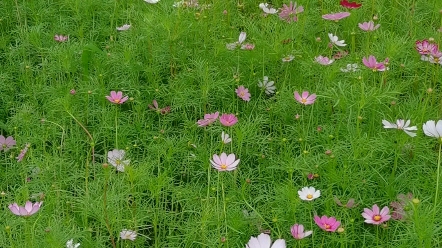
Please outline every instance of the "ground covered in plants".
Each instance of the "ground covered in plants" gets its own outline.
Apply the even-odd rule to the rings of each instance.
[[[184,1],[160,0],[43,0],[29,1],[0,1],[0,247],[236,247],[259,248],[308,247],[442,247],[440,173],[442,135],[441,75],[442,2],[437,0],[360,0],[274,1],[263,3],[247,0],[230,1],[194,0]]]

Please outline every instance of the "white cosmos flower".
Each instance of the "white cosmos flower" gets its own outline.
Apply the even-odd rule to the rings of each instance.
[[[426,135],[431,137],[438,138],[438,139],[442,138],[442,120],[438,120],[436,124],[434,120],[430,120],[423,124],[423,130]]]
[[[262,233],[256,237],[251,237],[249,241],[246,245],[246,248],[286,248],[286,243],[284,239],[277,239],[271,246],[271,239],[269,235],[267,234]]]
[[[268,95],[270,95],[274,93],[276,89],[276,86],[274,86],[274,81],[268,81],[268,76],[265,76],[264,75],[262,83],[259,79],[258,87],[265,89],[265,93]]]
[[[124,160],[125,152],[124,150],[119,150],[115,149],[113,150],[108,152],[108,164],[109,162],[112,166],[116,167],[117,170],[121,172],[124,172],[125,166],[129,165],[130,164],[130,160]]]
[[[298,191],[298,193],[299,197],[303,200],[311,201],[319,197],[320,197],[320,190],[315,190],[315,188],[313,187],[305,187]]]
[[[115,28],[119,31],[125,31],[127,30],[132,26],[128,24],[124,24],[123,26]]]
[[[356,64],[347,64],[346,68],[340,68],[341,72],[355,72],[359,70],[358,68],[358,64],[354,63]]]
[[[73,244],[73,239],[69,240],[66,242],[66,248],[77,248],[81,245],[79,244],[81,243]]]
[[[222,143],[227,144],[231,142],[232,140],[227,133],[224,133],[224,130],[221,135]]]
[[[382,120],[382,122],[384,126],[384,128],[388,128],[386,129],[392,128],[400,130],[402,130],[410,136],[414,138],[417,134],[409,131],[416,131],[417,129],[417,127],[415,126],[409,127],[410,123],[410,120],[403,121],[405,120],[401,119],[398,119],[396,122],[396,124],[390,122],[386,120]]]
[[[328,33],[328,35],[330,39],[331,43],[332,43],[338,46],[346,46],[346,45],[345,42],[344,44],[345,40],[339,40],[339,38],[331,33]]]
[[[120,233],[120,238],[123,239],[127,240],[128,239],[132,241],[134,241],[136,239],[137,235],[138,234],[134,231],[126,229],[123,229]]]
[[[161,0],[144,0],[146,3],[155,4],[159,2]]]
[[[260,3],[259,5],[259,9],[260,8],[267,14],[274,14],[278,12],[275,8],[271,8],[267,3]]]

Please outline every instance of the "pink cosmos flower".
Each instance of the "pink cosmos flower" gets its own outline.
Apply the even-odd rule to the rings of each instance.
[[[213,168],[217,169],[219,171],[230,171],[235,170],[238,165],[240,161],[240,159],[235,160],[235,154],[231,154],[227,155],[226,153],[223,153],[219,156],[216,154],[213,155],[213,160],[210,160],[211,163]]]
[[[69,38],[69,36],[65,36],[56,34],[54,37],[54,40],[60,42],[64,42],[68,40]]]
[[[11,212],[16,215],[21,216],[30,216],[36,213],[40,208],[43,202],[37,202],[33,204],[33,203],[29,201],[28,200],[24,206],[18,206],[18,204],[16,203],[11,204],[8,206]]]
[[[419,54],[423,55],[427,55],[431,53],[435,48],[435,46],[437,50],[437,45],[433,43],[431,43],[427,40],[420,41],[418,39],[415,44],[416,44],[416,49],[419,53]]]
[[[26,154],[30,145],[31,144],[27,143],[24,148],[20,151],[20,154],[16,157],[17,161],[17,162],[21,162]]]
[[[198,126],[201,127],[207,126],[211,124],[217,120],[219,115],[219,112],[215,112],[215,113],[206,114],[204,115],[204,119],[201,119],[197,121]]]
[[[0,151],[3,150],[6,152],[7,151],[15,145],[16,145],[16,141],[14,140],[12,136],[8,136],[6,139],[3,135],[0,135]]]
[[[372,208],[374,208],[372,210],[367,208],[364,208],[364,213],[363,211],[362,215],[365,219],[365,221],[363,222],[370,224],[378,225],[389,220],[391,217],[391,215],[389,215],[389,208],[386,206],[380,211],[379,207],[375,204]]]
[[[106,96],[107,99],[111,102],[117,104],[123,104],[124,102],[128,100],[128,96],[123,97],[123,93],[121,91],[115,92],[116,91],[111,91],[110,94],[110,96]]]
[[[291,233],[294,238],[299,240],[309,236],[314,232],[310,231],[312,230],[304,232],[304,226],[301,224],[296,224],[291,227]]]
[[[238,122],[238,121],[237,117],[233,114],[222,114],[220,118],[220,123],[225,126],[232,126]]]
[[[319,57],[315,57],[315,61],[320,64],[323,65],[329,65],[335,61],[332,59],[327,58],[329,57],[324,57],[321,55],[317,56]]]
[[[249,93],[248,89],[241,85],[242,86],[240,86],[234,91],[236,92],[238,97],[239,97],[243,100],[246,101],[250,101],[251,94]]]
[[[371,54],[367,60],[366,57],[363,57],[362,61],[364,65],[373,70],[373,72],[380,71],[384,71],[389,68],[384,66],[385,61],[383,62],[377,62],[375,57],[372,55]]]
[[[302,95],[298,95],[300,94],[296,91],[294,93],[294,97],[296,100],[297,101],[302,104],[307,105],[313,104],[316,100],[316,94],[311,94],[310,96],[308,91],[306,91],[302,92]]]
[[[373,21],[368,21],[370,22],[366,22],[360,23],[358,24],[359,28],[365,31],[373,31],[379,28],[380,26],[380,24],[378,24],[375,26]]]
[[[342,204],[340,200],[336,197],[334,197],[334,200],[336,204],[342,207],[348,208],[352,208],[357,206],[359,204],[355,204],[355,200],[354,198],[350,198],[346,204]]]
[[[289,5],[283,4],[283,6],[279,15],[280,18],[290,23],[291,22],[295,22],[298,20],[297,15],[298,14],[304,11],[304,10],[303,6],[297,6],[296,2],[293,4],[292,0]]]
[[[347,17],[351,15],[350,14],[349,12],[340,12],[338,13],[334,13],[322,15],[322,18],[328,20],[338,21],[339,20]]]
[[[325,216],[320,217],[318,216],[314,216],[314,220],[317,225],[322,229],[328,232],[334,232],[337,230],[341,223],[338,221],[333,217],[328,217],[324,215]]]
[[[169,113],[170,111],[170,106],[167,106],[163,108],[159,108],[158,104],[156,100],[153,100],[152,105],[149,104],[148,106],[149,108],[158,112],[164,115],[165,114]]]

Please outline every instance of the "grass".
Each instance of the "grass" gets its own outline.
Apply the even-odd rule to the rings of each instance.
[[[1,151],[0,196],[2,227],[0,234],[0,247],[63,247],[70,238],[84,247],[244,247],[251,237],[269,229],[273,240],[284,238],[288,247],[442,247],[440,196],[436,184],[439,179],[440,143],[422,132],[423,122],[441,119],[441,66],[422,61],[415,49],[415,41],[432,38],[437,45],[441,43],[442,3],[436,0],[362,1],[362,8],[352,10],[349,17],[337,22],[322,20],[321,15],[345,10],[335,0],[297,1],[305,10],[294,23],[287,23],[275,15],[264,16],[255,1],[199,1],[211,6],[203,9],[172,7],[173,1],[163,0],[156,4],[148,4],[140,0],[49,0],[27,1],[0,1],[0,135],[14,137],[17,144],[8,152]],[[363,208],[390,206],[397,195],[412,192],[415,203],[408,202],[406,220],[390,220],[379,226],[364,224]],[[349,55],[325,67],[313,61],[317,55],[331,56],[338,48],[327,48],[329,32],[346,41]],[[218,122],[206,127],[197,127],[196,121],[215,111],[237,114],[239,122],[231,127],[224,127]],[[209,160],[220,152],[233,153],[241,160],[237,169],[231,172],[219,172],[211,167]],[[44,202],[39,212],[27,218],[13,215],[7,206],[15,202],[22,206],[27,200]],[[326,233],[313,222],[314,215],[336,216],[344,230],[340,233]],[[394,122],[398,119],[409,119],[418,129],[416,138],[401,131],[383,129],[382,119]],[[107,153],[114,149],[125,150],[130,163],[122,173],[108,163]],[[389,57],[388,72],[374,72],[362,65],[362,58],[373,54],[380,62]],[[254,50],[227,50],[225,44],[235,42],[241,30],[247,33],[247,41],[256,45]],[[296,192],[307,185],[321,190],[321,196],[311,202],[302,201]],[[295,101],[293,94],[305,90],[318,95],[315,104],[304,106]],[[296,223],[302,224],[314,234],[302,240],[292,239],[289,228]],[[257,85],[264,75],[276,84],[277,92],[269,97]],[[105,97],[111,91],[121,91],[131,99],[120,105],[112,104]],[[364,32],[358,28],[358,23],[372,20],[373,15],[381,25],[375,32]],[[249,103],[236,97],[235,90],[240,84],[248,88],[252,96]],[[155,98],[160,107],[171,106],[171,112],[163,115],[147,108]],[[358,205],[350,209],[337,206],[333,199],[334,195],[344,202],[353,197]],[[138,235],[134,241],[120,239],[119,232],[124,229],[134,230]],[[360,71],[344,74],[339,70],[350,63],[358,63]],[[224,146],[220,141],[222,130],[230,135],[234,141]],[[28,142],[31,146],[22,162],[15,159]],[[54,34],[69,35],[68,42],[55,42]],[[117,31],[116,27],[127,23],[132,25],[128,31]],[[280,59],[291,54],[296,58],[285,64]],[[271,5],[278,7],[290,3],[274,0]],[[318,175],[313,181],[306,177],[309,173]]]

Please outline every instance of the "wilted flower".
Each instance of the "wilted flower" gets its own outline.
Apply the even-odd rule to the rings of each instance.
[[[233,114],[222,114],[219,120],[220,120],[220,123],[225,126],[232,126],[238,122],[238,121],[237,117]]]
[[[320,217],[318,216],[314,216],[314,220],[317,225],[322,229],[328,232],[335,232],[340,225],[341,223],[338,221],[333,217],[329,217],[324,215],[325,216]]]
[[[432,137],[442,140],[442,120],[438,120],[436,124],[434,120],[430,120],[423,124],[423,130],[426,135]]]
[[[125,25],[115,28],[119,31],[124,31],[128,30],[131,26],[132,25],[127,24],[123,24]]]
[[[114,150],[108,152],[108,164],[109,162],[112,166],[116,167],[117,170],[121,172],[124,172],[125,168],[126,165],[127,167],[130,163],[130,160],[124,160],[125,155],[125,151],[123,150],[114,149]]]
[[[334,13],[323,15],[322,16],[323,19],[337,21],[339,20],[347,17],[351,15],[350,14],[349,12],[340,12],[338,13]]]
[[[239,46],[244,50],[253,50],[254,48],[254,44],[247,43],[247,44],[242,45],[242,44],[245,40],[247,36],[246,32],[241,32],[239,36],[238,41],[234,42],[235,43],[230,43],[226,44],[226,48],[229,50],[233,50],[237,48]]]
[[[211,124],[217,120],[219,115],[219,112],[214,112],[216,113],[205,114],[203,119],[198,120],[197,123],[199,127],[207,126]]]
[[[163,108],[159,108],[159,106],[156,100],[153,100],[152,105],[149,104],[148,107],[153,110],[157,111],[157,112],[162,114],[166,114],[170,112],[170,106],[167,106]]]
[[[261,234],[256,237],[258,238],[253,237],[252,236],[247,244],[246,243],[246,248],[286,248],[286,243],[284,239],[278,239],[274,242],[272,246],[271,245],[271,239],[269,235],[264,233],[261,233]]]
[[[311,94],[310,96],[308,91],[306,91],[302,92],[302,96],[296,91],[295,90],[294,95],[295,100],[302,104],[307,105],[313,104],[316,100],[316,94]]]
[[[136,239],[137,235],[138,234],[134,231],[126,229],[123,229],[120,233],[120,238],[124,240],[129,240],[134,241]]]
[[[373,72],[379,71],[383,71],[388,70],[388,67],[385,67],[384,63],[386,63],[385,61],[383,62],[377,62],[375,57],[372,55],[371,54],[367,60],[364,56],[362,60],[364,65],[373,70]],[[388,59],[385,60],[388,62]]]
[[[380,26],[380,24],[374,25],[374,22],[372,21],[368,21],[370,22],[366,22],[360,23],[358,24],[359,28],[365,31],[373,31],[379,28]]]
[[[355,72],[359,70],[358,68],[358,64],[354,63],[356,64],[347,64],[347,67],[345,68],[341,68],[339,69],[343,72]]]
[[[291,233],[294,238],[299,240],[309,236],[314,232],[310,231],[312,230],[304,232],[304,226],[301,224],[296,224],[291,227]]]
[[[374,206],[373,204],[372,210],[367,208],[364,208],[364,213],[363,211],[362,215],[365,219],[365,221],[363,222],[370,224],[378,225],[389,220],[391,217],[392,216],[387,214],[389,214],[389,209],[386,205],[381,211],[379,208],[376,204]]]
[[[259,79],[258,87],[259,87],[265,90],[265,93],[268,95],[270,95],[274,93],[276,89],[276,86],[274,86],[274,81],[268,81],[268,77],[264,75],[262,83]]]
[[[244,50],[253,50],[255,47],[255,45],[250,43],[246,43],[246,44],[241,45],[241,49]]]
[[[69,38],[69,36],[65,36],[56,34],[54,37],[54,40],[60,42],[64,42],[68,40]]]
[[[223,131],[221,135],[221,137],[222,143],[227,144],[231,142],[232,140],[229,136],[228,134]]]
[[[315,61],[320,64],[323,65],[329,65],[335,61],[332,59],[327,58],[329,57],[324,57],[321,55],[317,56],[319,57],[315,57]]]
[[[319,197],[320,197],[320,190],[317,190],[313,187],[303,187],[298,193],[299,196],[302,200],[311,201]]]
[[[348,51],[338,51],[337,53],[333,55],[333,58],[336,60],[338,60],[347,56],[348,55]]]
[[[8,136],[6,139],[3,135],[0,135],[0,151],[3,150],[6,152],[7,151],[15,145],[16,145],[16,141],[14,140],[12,136]]]
[[[275,8],[271,8],[270,5],[269,5],[266,3],[260,3],[259,5],[259,9],[260,7],[264,12],[266,14],[273,14],[277,13],[277,10]]]
[[[235,91],[235,92],[239,98],[240,97],[242,100],[246,101],[250,101],[251,94],[249,93],[248,89],[241,85],[241,86],[238,87]]]
[[[339,38],[335,35],[331,34],[333,33],[328,33],[329,38],[332,44],[335,44],[337,46],[346,46],[345,41],[346,40],[339,40]]]
[[[73,239],[69,240],[66,242],[66,248],[78,248],[80,245],[80,243],[75,244],[73,243]]]
[[[223,153],[219,156],[216,154],[213,155],[213,160],[210,160],[211,163],[213,168],[217,169],[219,171],[231,171],[236,169],[240,161],[240,159],[235,160],[235,154],[231,154],[227,155],[226,153]]]
[[[405,123],[403,119],[398,119],[396,123],[396,124],[388,122],[387,120],[382,120],[382,122],[384,126],[384,128],[392,128],[400,130],[402,130],[407,134],[412,137],[415,137],[417,134],[409,131],[416,131],[417,129],[417,127],[415,126],[409,127],[410,123],[410,120],[407,120]]]
[[[347,0],[341,0],[340,3],[341,6],[351,9],[355,9],[358,8],[362,6],[363,5],[356,2],[350,2]]]
[[[395,202],[391,202],[390,206],[393,208],[392,212],[391,217],[396,220],[403,220],[406,216],[407,212],[406,205],[413,201],[413,194],[411,193],[406,194],[408,195],[400,194],[396,198],[400,201]]]
[[[294,56],[292,55],[288,55],[282,58],[283,63],[284,62],[289,62],[293,60],[294,58]]]
[[[110,94],[110,96],[106,96],[107,99],[111,102],[117,104],[123,104],[124,102],[128,100],[128,96],[123,97],[123,93],[121,91],[115,92],[116,91],[111,91]]]
[[[334,200],[336,204],[342,207],[348,208],[352,208],[357,206],[359,204],[355,204],[355,200],[354,198],[350,198],[346,204],[342,204],[340,200],[336,197],[334,197]]]
[[[289,5],[283,4],[283,6],[279,15],[280,18],[288,22],[295,22],[298,20],[297,15],[298,14],[304,11],[304,10],[303,6],[297,6],[296,2],[293,4],[292,0]]]
[[[10,204],[8,207],[13,214],[20,216],[30,216],[36,213],[40,208],[43,202],[37,202],[33,204],[33,203],[29,201],[28,200],[24,206],[18,206],[18,204],[16,203]]]
[[[24,148],[20,151],[20,154],[16,157],[17,161],[17,162],[21,162],[26,154],[30,145],[31,144],[27,143]]]

